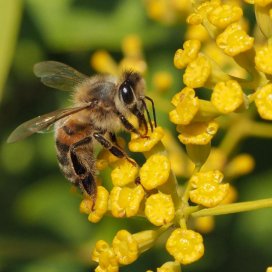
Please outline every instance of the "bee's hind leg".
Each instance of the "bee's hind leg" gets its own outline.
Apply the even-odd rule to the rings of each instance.
[[[94,203],[95,203],[97,192],[97,185],[93,174],[90,170],[88,166],[87,168],[86,166],[80,158],[79,156],[80,152],[77,152],[77,148],[84,145],[91,143],[92,137],[90,136],[87,137],[75,143],[71,146],[70,153],[72,163],[74,170],[78,177],[78,183],[80,188],[84,193],[84,191],[92,198],[93,202]]]
[[[111,142],[105,138],[103,134],[96,132],[94,134],[93,132],[93,137],[105,148],[108,150],[114,155],[119,158],[126,158],[129,162],[135,166],[137,166],[136,165],[135,161],[134,161],[128,157],[124,150],[122,150],[119,146],[115,145]]]
[[[81,191],[83,188],[83,190],[87,192],[87,193],[91,198],[93,202],[92,209],[93,210],[94,210],[94,206],[96,202],[97,194],[97,185],[94,176],[93,177],[92,173],[88,173],[87,176],[81,179],[80,178],[79,185],[81,188],[82,186]]]

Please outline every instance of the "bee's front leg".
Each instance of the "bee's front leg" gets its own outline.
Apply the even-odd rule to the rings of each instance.
[[[147,133],[147,127],[146,122],[144,122],[146,129],[145,127],[146,131],[146,134],[142,135],[126,118],[124,115],[120,114],[118,114],[119,117],[122,123],[126,129],[130,132],[134,133],[138,135],[142,138],[148,138]]]
[[[126,158],[129,162],[135,166],[136,166],[136,163],[128,157],[124,150],[122,150],[119,146],[115,145],[107,139],[104,136],[104,135],[98,132],[94,132],[96,133],[93,133],[93,137],[105,148],[108,150],[114,155],[119,158]]]

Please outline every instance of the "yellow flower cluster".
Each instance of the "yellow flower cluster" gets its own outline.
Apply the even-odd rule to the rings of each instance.
[[[180,272],[183,266],[199,260],[204,254],[204,242],[201,234],[212,230],[214,224],[213,215],[237,212],[268,206],[266,202],[250,203],[233,203],[237,197],[237,192],[231,182],[239,176],[248,174],[254,167],[254,160],[248,153],[231,156],[240,139],[250,136],[272,136],[272,131],[269,124],[255,121],[254,116],[248,113],[249,108],[255,107],[261,118],[272,121],[272,88],[271,77],[272,71],[271,40],[259,46],[257,39],[248,34],[242,7],[236,3],[218,0],[202,1],[193,1],[193,11],[187,18],[187,23],[191,25],[186,35],[188,39],[174,54],[174,64],[177,69],[182,70],[183,88],[173,96],[171,103],[173,107],[169,112],[169,120],[177,126],[178,140],[185,145],[186,153],[182,150],[179,142],[175,142],[173,135],[161,127],[156,127],[144,137],[132,133],[127,148],[132,152],[141,152],[145,158],[140,164],[132,159],[119,159],[103,149],[98,155],[97,168],[101,172],[110,166],[111,184],[107,184],[107,189],[102,186],[98,186],[96,203],[87,197],[82,200],[80,207],[81,212],[88,214],[88,220],[95,223],[108,214],[116,218],[128,218],[137,216],[145,220],[152,226],[152,230],[148,230],[132,233],[124,229],[117,232],[111,243],[101,240],[97,242],[92,254],[92,260],[98,263],[95,271],[107,272],[119,271],[120,266],[128,265],[137,260],[141,254],[153,247],[158,238],[163,234],[166,250],[173,259],[156,268],[158,272]],[[147,67],[142,57],[140,41],[134,35],[123,42],[124,58],[119,66],[104,52],[97,52],[92,59],[92,64],[98,71],[105,72],[106,65],[112,74],[118,74],[121,70],[130,66],[143,73]],[[150,17],[167,22],[174,22],[169,6],[177,5],[179,1],[154,1],[150,0],[145,2]],[[163,91],[170,87],[172,78],[166,73],[157,73],[154,81],[157,89]],[[254,1],[256,13],[263,11],[270,1]],[[218,140],[218,147],[211,147],[211,143],[220,128],[222,135]],[[266,21],[265,25],[259,25],[264,34],[270,31]],[[196,35],[195,29],[201,29],[202,34]],[[177,180],[176,175],[183,176],[183,181]],[[124,148],[124,143],[119,139],[118,144]],[[260,15],[257,20],[258,24],[262,24]]]

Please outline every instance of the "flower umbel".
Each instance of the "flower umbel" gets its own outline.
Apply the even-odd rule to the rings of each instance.
[[[272,207],[272,199],[235,203],[238,193],[235,188],[235,179],[252,171],[256,162],[250,154],[234,152],[242,139],[252,136],[272,138],[272,126],[267,122],[259,121],[255,114],[259,114],[259,119],[272,120],[272,87],[271,37],[265,40],[252,35],[243,12],[243,5],[238,1],[228,1],[212,0],[210,1],[193,1],[193,10],[187,18],[187,23],[191,24],[185,36],[190,38],[175,53],[173,60],[175,68],[182,71],[183,82],[171,99],[172,108],[163,106],[171,104],[164,97],[159,98],[158,108],[164,113],[168,112],[169,119],[175,125],[178,133],[177,137],[165,128],[159,126],[146,129],[142,127],[138,128],[138,133],[131,133],[131,139],[128,143],[131,158],[118,159],[105,151],[100,152],[97,167],[102,173],[110,166],[111,183],[107,187],[110,193],[103,187],[99,186],[96,203],[86,197],[81,203],[80,210],[88,215],[90,222],[97,222],[105,215],[109,214],[116,218],[124,218],[139,217],[152,227],[146,230],[132,233],[127,229],[119,230],[110,243],[101,240],[96,243],[92,258],[98,265],[95,271],[119,271],[121,266],[129,265],[138,259],[146,250],[150,250],[156,243],[158,238],[164,241],[166,249],[172,259],[156,268],[158,272],[180,272],[183,266],[197,261],[205,254],[204,237],[198,232],[205,233],[212,231],[215,226],[214,216],[230,213],[247,211],[265,207]],[[125,57],[119,66],[104,52],[94,58],[93,62],[98,70],[103,68],[100,62],[109,62],[109,69],[118,74],[121,66],[135,65],[137,71],[145,71],[147,66],[144,62],[140,48],[142,44],[133,36],[123,42],[123,50]],[[254,1],[257,22],[265,36],[270,33],[269,27],[272,22],[266,15],[270,12],[262,9],[271,5],[270,1]],[[165,20],[166,16],[171,16],[162,9],[171,4],[163,1],[146,1],[149,16],[158,20]],[[159,95],[164,96],[174,80],[169,74],[160,72],[153,77]],[[192,27],[201,27],[201,35],[194,32]],[[134,152],[141,153],[141,159],[135,156]]]

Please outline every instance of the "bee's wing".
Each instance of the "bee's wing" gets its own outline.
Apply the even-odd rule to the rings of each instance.
[[[84,106],[78,107],[69,108],[57,110],[32,119],[23,123],[19,126],[12,132],[7,140],[8,143],[12,143],[23,139],[35,133],[40,132],[48,128],[57,121],[63,118],[72,114],[80,111],[87,108],[88,107],[90,107],[90,104]]]
[[[53,61],[45,61],[35,64],[33,69],[34,73],[37,77],[41,78],[42,83],[50,87],[61,90],[66,91],[72,91],[78,85],[89,77],[79,72],[73,68],[65,64],[59,62]]]

